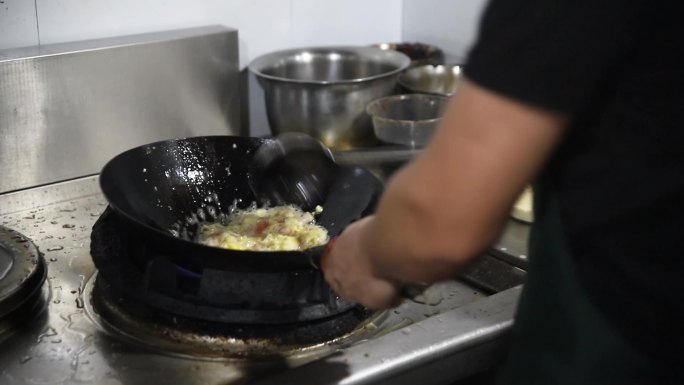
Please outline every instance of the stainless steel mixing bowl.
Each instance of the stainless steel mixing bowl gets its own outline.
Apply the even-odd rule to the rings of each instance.
[[[268,119],[273,133],[300,132],[309,134],[335,150],[372,146],[376,141],[370,119],[365,112],[366,105],[371,101],[395,93],[398,75],[411,64],[409,57],[399,52],[371,47],[341,46],[292,49],[270,53],[257,58],[250,63],[249,69],[256,76],[264,91]]]

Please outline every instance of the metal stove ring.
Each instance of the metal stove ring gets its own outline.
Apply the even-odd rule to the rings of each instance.
[[[84,307],[89,318],[103,331],[118,339],[151,349],[159,353],[180,357],[216,361],[274,360],[291,362],[310,361],[334,353],[340,349],[370,338],[376,334],[388,313],[384,311],[376,312],[360,323],[352,331],[327,341],[310,344],[280,344],[272,339],[249,338],[243,339],[238,336],[216,335],[194,331],[190,332],[159,323],[141,319],[124,310],[113,301],[96,292],[97,272],[87,280],[82,294]]]
[[[45,308],[46,300],[50,295],[50,290],[44,286],[47,275],[47,266],[41,253],[29,238],[14,230],[0,226],[0,250],[3,267],[0,271],[0,339],[5,339],[14,332],[26,325],[28,321],[38,317]]]

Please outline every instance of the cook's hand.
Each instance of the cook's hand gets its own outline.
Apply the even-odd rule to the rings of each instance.
[[[321,265],[326,280],[337,294],[346,299],[374,309],[388,308],[397,306],[401,301],[399,294],[399,286],[392,282],[375,276],[372,267],[369,256],[362,246],[361,235],[373,217],[366,217],[350,225],[335,241],[331,249],[322,256]]]

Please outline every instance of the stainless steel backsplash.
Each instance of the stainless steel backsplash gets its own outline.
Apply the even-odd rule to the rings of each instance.
[[[40,46],[0,51],[0,193],[97,173],[108,160],[124,150],[153,141],[200,135],[241,134],[240,113],[240,87],[237,30],[218,26],[214,26],[80,42]]]

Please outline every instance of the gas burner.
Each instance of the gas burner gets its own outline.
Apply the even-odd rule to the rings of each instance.
[[[161,351],[194,356],[219,358],[290,357],[315,354],[370,337],[384,317],[384,312],[375,313],[367,309],[355,306],[342,308],[336,296],[325,297],[304,295],[301,309],[291,306],[252,309],[247,301],[230,298],[235,289],[238,297],[248,294],[235,283],[245,284],[239,273],[206,269],[201,272],[191,271],[173,264],[157,251],[148,247],[145,241],[121,225],[115,214],[107,209],[94,226],[91,235],[91,255],[100,272],[87,283],[85,296],[91,318],[97,323],[118,335]],[[302,285],[312,281],[312,275],[321,273],[302,271],[284,276],[263,274],[262,279],[274,279]],[[320,309],[334,309],[332,316]],[[280,293],[276,291],[270,295],[276,298]]]
[[[45,303],[43,293],[41,289],[46,278],[46,264],[40,253],[30,239],[11,229],[0,225],[0,340],[19,328],[45,308]]]
[[[386,317],[386,312],[374,312],[358,307],[332,318],[310,322],[276,325],[249,325],[220,323],[209,321],[200,321],[182,316],[175,315],[147,306],[142,302],[121,297],[111,298],[106,292],[111,286],[99,276],[95,275],[85,285],[86,309],[92,320],[102,328],[121,338],[167,354],[210,359],[284,359],[293,360],[327,354],[337,349],[371,337]]]

